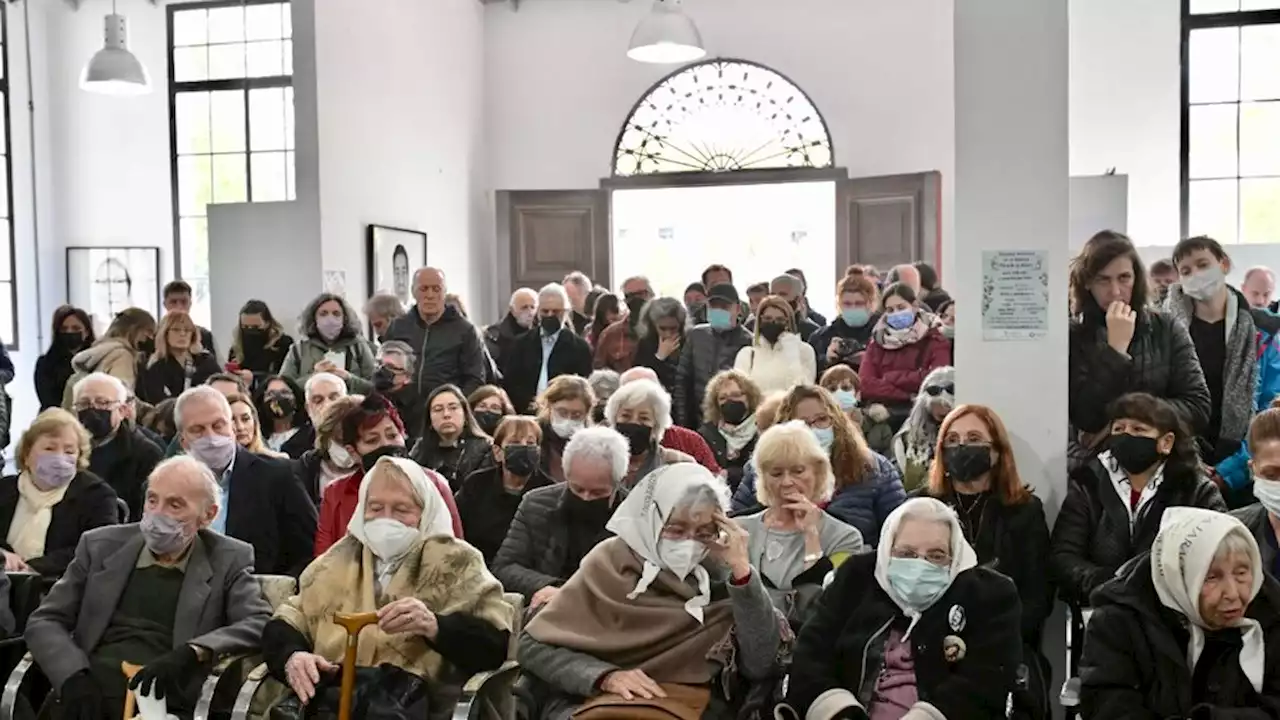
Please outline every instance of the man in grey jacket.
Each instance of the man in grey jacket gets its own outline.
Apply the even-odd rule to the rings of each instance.
[[[99,720],[107,709],[122,706],[126,688],[120,664],[126,662],[144,666],[129,686],[141,693],[165,698],[171,712],[191,711],[208,668],[221,655],[257,651],[271,609],[253,575],[253,547],[207,529],[218,513],[219,487],[210,469],[191,457],[179,456],[160,463],[149,477],[142,523],[104,527],[83,534],[72,563],[28,621],[24,638],[37,663],[57,691],[59,711],[54,717]]]
[[[701,422],[701,407],[706,387],[712,377],[723,370],[732,368],[739,350],[752,344],[752,335],[740,326],[738,309],[740,302],[736,288],[730,284],[721,284],[710,287],[706,306],[708,322],[697,325],[687,332],[676,376],[676,385],[673,397],[673,420],[680,426],[696,430]]]
[[[485,382],[486,361],[480,336],[473,324],[445,302],[447,287],[444,270],[424,266],[413,276],[413,293],[416,304],[407,314],[395,320],[388,328],[385,339],[406,342],[417,354],[417,371],[414,379],[418,397],[426,399],[439,385],[454,384],[467,396]]]

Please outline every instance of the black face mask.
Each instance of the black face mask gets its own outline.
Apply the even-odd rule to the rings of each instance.
[[[78,411],[77,415],[81,424],[91,435],[96,440],[102,440],[111,434],[113,430],[111,419],[112,411],[98,408],[86,408]]]
[[[1146,471],[1158,462],[1162,457],[1157,446],[1158,440],[1154,438],[1125,434],[1115,434],[1110,436],[1109,447],[1112,455],[1123,469],[1130,474],[1140,473]]]
[[[606,404],[598,404],[592,408],[591,414],[594,424],[600,425],[605,423],[605,416]]]
[[[393,388],[395,380],[395,374],[393,370],[386,366],[381,366],[375,372],[372,377],[372,381],[374,388],[378,393],[383,394],[390,392]]]
[[[722,418],[725,422],[731,425],[737,425],[743,422],[747,418],[748,410],[746,403],[742,401],[735,401],[723,402],[719,407]]]
[[[639,321],[641,313],[646,302],[645,296],[638,294],[626,295],[624,301],[630,313],[629,320],[630,324],[634,326]]]
[[[575,525],[595,529],[603,529],[611,517],[614,509],[611,505],[611,498],[607,497],[589,501],[583,500],[571,491],[567,491],[564,496],[565,500],[565,512],[570,522]]]
[[[617,423],[614,428],[617,432],[628,439],[630,454],[634,457],[642,454],[650,448],[653,428],[635,423]]]
[[[487,434],[492,436],[504,417],[503,413],[485,410],[479,410],[474,413],[475,418],[480,428]]]
[[[540,317],[540,326],[543,334],[550,336],[563,328],[563,322],[562,318],[553,315],[549,316],[545,315]]]
[[[983,444],[961,444],[944,447],[942,461],[948,478],[955,482],[969,482],[990,471],[992,467],[992,463],[990,454],[991,446]]]
[[[84,333],[80,332],[59,332],[56,339],[59,346],[66,350],[77,350],[82,347],[84,340]]]
[[[262,350],[266,344],[268,332],[265,329],[252,327],[241,327],[240,332],[241,344],[246,352],[258,352]]]
[[[384,445],[362,456],[361,457],[361,465],[365,473],[370,472],[378,460],[384,457],[407,457],[407,448],[402,445]]]
[[[539,451],[538,446],[528,445],[509,445],[503,448],[503,464],[506,470],[517,477],[530,477],[538,467]]]
[[[784,324],[776,322],[763,322],[759,326],[761,336],[771,343],[776,343],[779,338],[786,328]]]
[[[155,350],[155,343],[154,338],[149,338],[138,343],[137,347],[138,351],[148,356],[154,354]]]
[[[266,401],[266,406],[272,416],[278,419],[292,418],[296,412],[297,407],[295,399],[288,395],[269,395],[264,398]]]

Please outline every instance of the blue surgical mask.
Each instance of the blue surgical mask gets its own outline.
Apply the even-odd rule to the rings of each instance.
[[[901,600],[914,611],[921,612],[931,606],[949,587],[951,583],[950,569],[938,566],[922,558],[891,558],[888,565],[887,574],[890,585]]]
[[[823,428],[811,427],[810,430],[820,445],[824,453],[829,453],[834,441],[834,428]]]
[[[870,311],[865,308],[849,308],[841,310],[841,318],[846,325],[857,328],[863,327],[869,322],[871,315]]]
[[[845,390],[837,390],[832,394],[842,410],[846,412],[858,406],[858,400],[856,395],[853,391]]]
[[[901,311],[889,313],[885,315],[885,322],[891,328],[897,330],[902,330],[911,326],[915,320],[915,310],[911,309],[907,309]]]
[[[732,316],[728,310],[716,308],[708,308],[707,313],[707,319],[710,326],[714,329],[727,329],[731,326]]]

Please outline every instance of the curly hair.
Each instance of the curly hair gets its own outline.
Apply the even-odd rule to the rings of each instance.
[[[728,382],[736,382],[745,396],[748,414],[754,414],[759,406],[763,396],[759,386],[746,373],[733,369],[720,372],[711,378],[707,385],[702,404],[702,413],[704,422],[718,425],[722,420],[718,399],[719,392]]]
[[[358,319],[354,310],[342,296],[331,293],[321,293],[314,298],[304,309],[299,317],[298,328],[301,335],[308,338],[320,338],[316,323],[316,314],[320,306],[330,301],[338,303],[343,314],[344,325],[337,338],[346,339],[359,336],[361,332]]]
[[[809,384],[798,384],[786,392],[775,421],[780,424],[795,419],[797,407],[801,402],[811,399],[818,401],[830,417],[834,433],[834,439],[831,449],[831,465],[836,478],[836,487],[840,488],[861,483],[868,476],[873,456],[861,431],[840,408],[831,393],[820,386]]]
[[[1105,312],[1106,308],[1099,308],[1090,288],[1094,279],[1108,264],[1120,257],[1128,257],[1132,263],[1133,283],[1129,305],[1136,311],[1146,307],[1148,286],[1144,265],[1130,238],[1122,233],[1106,230],[1094,235],[1071,261],[1069,267],[1069,283],[1072,314],[1086,313],[1090,310]]]

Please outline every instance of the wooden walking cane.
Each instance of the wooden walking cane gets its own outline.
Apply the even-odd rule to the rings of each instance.
[[[121,668],[126,680],[126,693],[122,720],[134,720],[135,716],[135,706],[136,700],[133,691],[128,689],[128,684],[133,678],[143,667],[126,662],[121,662]]]
[[[347,630],[347,643],[341,669],[342,675],[341,680],[339,706],[339,720],[350,720],[353,700],[357,650],[359,635],[364,627],[378,622],[378,616],[376,612],[366,613],[336,613],[332,621]]]

